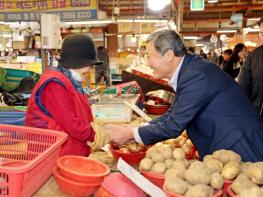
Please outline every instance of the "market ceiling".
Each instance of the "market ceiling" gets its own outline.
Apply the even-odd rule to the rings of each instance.
[[[228,29],[239,29],[253,24],[253,20],[251,23],[246,19],[259,18],[263,16],[263,0],[220,0],[216,3],[208,3],[208,0],[205,0],[205,7],[203,11],[190,11],[190,0],[186,0],[182,1],[178,0],[172,0],[172,4],[168,6],[161,11],[155,12],[149,9],[147,4],[147,0],[98,0],[99,9],[105,11],[110,18],[115,7],[120,8],[120,13],[118,17],[121,18],[125,17],[132,18],[141,17],[148,18],[169,19],[178,20],[178,16],[179,10],[182,11],[181,18],[181,32],[186,33],[184,34],[195,32],[201,34],[211,33],[217,30]],[[231,16],[234,14],[242,14],[243,20],[240,22],[238,22],[231,20]]]

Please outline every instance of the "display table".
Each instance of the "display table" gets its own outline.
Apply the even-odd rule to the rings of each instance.
[[[57,185],[55,180],[52,175],[52,177],[50,177],[46,183],[37,191],[33,197],[46,197],[50,196],[57,197],[68,197],[68,195],[66,195],[60,191],[60,190]]]

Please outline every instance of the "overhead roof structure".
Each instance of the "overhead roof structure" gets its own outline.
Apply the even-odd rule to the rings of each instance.
[[[195,32],[195,34],[207,34],[216,32],[217,30],[221,30],[234,29],[239,30],[243,27],[251,26],[256,23],[256,20],[252,20],[258,18],[263,17],[263,0],[220,0],[216,3],[208,3],[208,0],[205,0],[205,7],[203,11],[190,11],[190,0],[172,0],[172,3],[164,9],[158,12],[150,10],[148,7],[147,0],[98,0],[98,8],[106,12],[109,18],[110,16],[111,18],[114,8],[117,7],[120,9],[119,18],[144,18],[173,19],[178,24],[180,20],[181,29],[180,29],[182,33],[186,34]],[[178,19],[179,15],[181,16],[179,21]],[[239,16],[242,16],[241,20],[240,20]]]

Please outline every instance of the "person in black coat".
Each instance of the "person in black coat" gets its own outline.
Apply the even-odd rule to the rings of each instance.
[[[103,77],[106,84],[108,87],[110,84],[110,74],[109,57],[106,48],[103,46],[99,46],[97,49],[97,55],[99,60],[103,61],[103,64],[100,65],[96,65],[95,70],[96,71],[96,75],[95,80],[96,84],[99,84],[101,82],[101,78]]]
[[[176,91],[176,96],[168,112],[158,118],[151,121],[148,126],[134,127],[123,125],[115,125],[109,124],[104,127],[112,142],[120,145],[135,139],[136,141],[147,145],[172,138],[176,138],[186,129],[191,140],[197,149],[201,158],[208,154],[220,149],[227,149],[232,150],[239,154],[243,161],[249,161],[254,162],[263,160],[263,120],[258,114],[256,110],[244,92],[234,80],[223,72],[218,66],[202,58],[198,55],[187,53],[183,42],[178,34],[172,30],[163,30],[152,33],[146,41],[146,54],[149,66],[153,69],[154,76],[161,79],[167,78],[171,87]]]
[[[240,73],[238,80],[238,82],[243,89],[244,89],[246,93],[253,103],[259,112],[263,117],[262,107],[263,109],[263,45],[261,45],[250,53],[246,59]],[[259,36],[263,44],[263,16],[259,22],[260,30]]]
[[[222,62],[219,64],[221,69],[223,70],[224,66],[225,68],[227,64],[230,59],[230,58],[232,55],[233,51],[231,49],[227,49],[223,51],[222,58]]]
[[[246,46],[242,43],[238,43],[240,44],[235,45],[232,56],[230,58],[228,62],[224,65],[223,66],[223,70],[228,74],[234,79],[238,76],[240,69],[241,68],[243,64],[243,60],[245,59],[247,52]]]

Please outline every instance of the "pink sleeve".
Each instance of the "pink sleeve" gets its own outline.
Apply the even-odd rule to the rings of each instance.
[[[69,94],[64,87],[60,84],[56,82],[49,82],[42,92],[41,97],[42,104],[44,105],[52,117],[60,126],[60,127],[64,129],[69,136],[76,139],[80,141],[87,141],[88,139],[92,140],[93,137],[94,139],[94,132],[90,125],[80,120],[75,111],[75,107],[73,102],[72,99]]]

